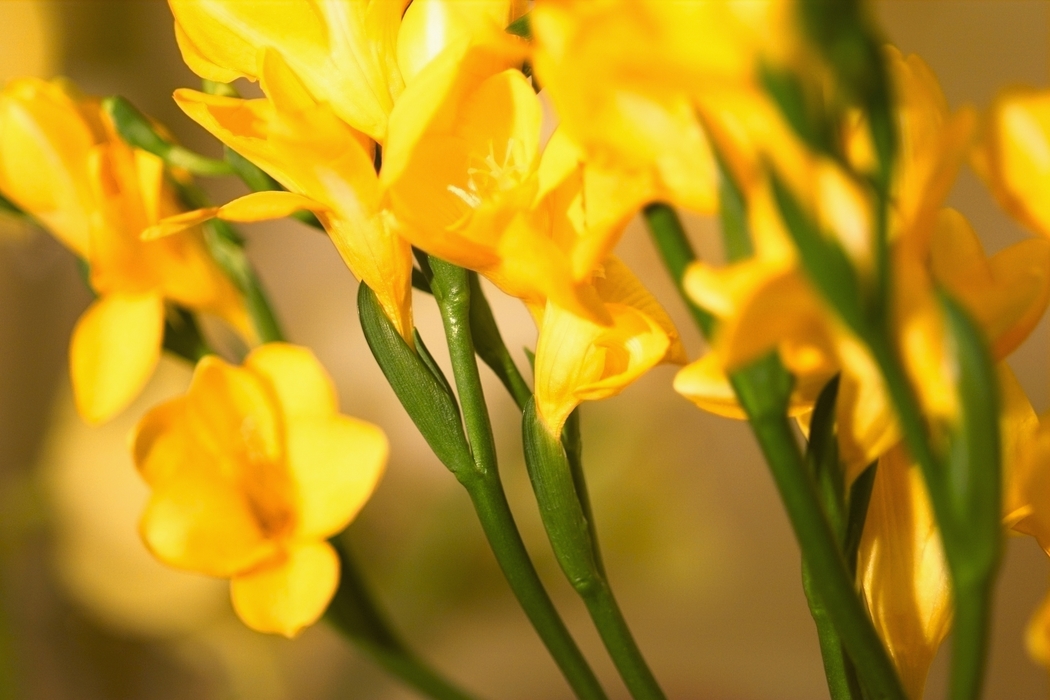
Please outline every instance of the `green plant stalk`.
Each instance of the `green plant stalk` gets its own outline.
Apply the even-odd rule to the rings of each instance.
[[[564,447],[560,438],[550,433],[546,425],[539,419],[534,402],[530,402],[523,413],[523,439],[526,463],[539,507],[541,518],[558,561],[567,579],[583,600],[609,654],[632,696],[638,700],[661,700],[665,697],[634,639],[599,563],[591,529],[580,500]]]
[[[737,397],[748,416],[754,433],[772,474],[810,572],[813,585],[855,665],[861,680],[874,697],[901,700],[907,699],[895,669],[857,594],[838,543],[825,515],[814,483],[805,466],[804,460],[784,410],[791,386],[777,386],[772,382],[783,381],[784,371],[774,356],[734,373],[731,378]],[[657,247],[681,290],[682,274],[696,257],[674,210],[666,205],[656,204],[645,208],[644,215]],[[706,315],[683,294],[683,298],[698,321]]]
[[[549,597],[530,559],[511,512],[500,480],[496,451],[476,358],[471,326],[471,288],[467,271],[431,256],[429,263],[433,273],[431,287],[442,316],[465,427],[474,463],[474,470],[461,470],[456,474],[469,493],[491,547],[508,582],[534,627],[579,698],[600,699],[606,697],[593,671],[580,651]]]
[[[472,696],[466,693],[435,672],[413,655],[387,625],[380,614],[356,565],[343,545],[337,539],[333,543],[339,555],[341,566],[340,585],[337,594],[325,614],[327,620],[368,654],[382,667],[425,696],[437,700],[472,700]]]

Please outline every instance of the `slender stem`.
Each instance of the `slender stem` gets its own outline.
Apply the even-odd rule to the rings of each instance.
[[[595,586],[579,591],[609,654],[632,696],[638,700],[663,700],[665,696],[641,652],[621,611],[610,587],[603,577],[599,576],[595,578]]]
[[[827,610],[814,588],[813,578],[808,566],[803,561],[803,586],[809,607],[816,626],[827,683],[832,700],[862,700],[862,695],[849,658],[845,652],[841,639]]]
[[[991,630],[991,604],[994,576],[989,576],[989,580],[970,586],[954,586],[955,605],[952,656],[950,679],[950,697],[954,700],[967,700],[980,697],[983,685],[988,647],[988,637]]]
[[[456,687],[413,655],[388,626],[373,599],[356,565],[350,557],[345,547],[336,542],[341,562],[341,575],[339,587],[326,614],[326,619],[367,653],[386,670],[427,697],[437,700],[472,700],[472,696]]]
[[[465,484],[493,552],[512,590],[533,626],[577,696],[584,700],[604,700],[606,695],[593,671],[572,637],[546,591],[534,567],[518,530],[501,484],[497,479],[482,478],[473,483]]]
[[[523,439],[526,463],[545,529],[560,566],[570,583],[583,600],[614,663],[632,696],[637,699],[660,700],[665,697],[641,652],[621,612],[598,560],[593,534],[582,506],[562,441],[550,432],[538,417],[534,402],[529,402],[523,413]]]
[[[471,498],[491,547],[513,591],[534,627],[579,698],[605,699],[606,695],[550,599],[530,559],[507,502],[499,474],[496,451],[476,358],[471,326],[471,287],[466,271],[436,258],[430,258],[432,273],[431,287],[442,316],[467,436],[475,464],[475,470],[459,475]]]
[[[777,361],[772,368],[768,359],[734,374],[731,379],[739,401],[748,414],[752,428],[779,491],[804,559],[810,570],[813,587],[831,618],[865,686],[879,698],[906,699],[895,669],[856,592],[837,541],[824,513],[817,491],[784,411],[785,387],[776,385],[777,381],[783,382],[785,374]],[[681,275],[695,256],[673,209],[664,205],[646,207],[645,217],[656,244],[681,290]],[[704,312],[692,311],[699,324]],[[697,309],[685,295],[684,300],[691,309]]]

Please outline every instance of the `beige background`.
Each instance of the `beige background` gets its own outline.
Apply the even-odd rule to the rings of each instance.
[[[413,697],[321,625],[292,642],[249,633],[232,620],[223,584],[159,569],[140,548],[133,528],[144,494],[123,451],[126,433],[149,403],[181,389],[189,371],[176,363],[165,364],[146,398],[101,432],[82,427],[69,406],[65,353],[71,326],[89,300],[70,257],[49,238],[7,227],[0,237],[0,568],[0,679],[14,672],[23,699],[238,698],[289,699]],[[769,479],[744,425],[700,414],[671,391],[672,368],[659,368],[620,397],[584,410],[586,456],[598,524],[614,584],[640,642],[671,697],[731,700],[796,700],[827,697],[816,641],[799,583],[798,553]],[[568,691],[506,590],[461,490],[429,452],[375,368],[355,321],[355,283],[324,237],[292,222],[248,227],[249,246],[293,341],[312,346],[338,382],[344,411],[378,422],[394,444],[388,476],[348,535],[378,595],[407,638],[432,662],[484,698],[568,698]],[[66,74],[94,94],[120,92],[163,121],[187,144],[215,154],[215,144],[178,113],[169,99],[172,89],[197,83],[179,60],[165,3],[156,0],[53,2],[0,1],[0,80],[29,72]],[[985,106],[1000,87],[1013,84],[1047,85],[1050,3],[991,1],[883,2],[876,6],[888,36],[906,52],[918,51],[939,75],[950,103]],[[1047,559],[1031,540],[1013,539],[998,592],[988,699],[1046,698],[1046,673],[1026,659],[1021,642],[1026,620],[1047,588]],[[614,698],[626,698],[571,590],[563,583],[536,517],[522,466],[516,412],[495,382],[488,382],[504,474],[521,527],[552,591]],[[970,218],[992,252],[1026,235],[999,213],[971,172],[963,174],[950,201]],[[619,250],[676,316],[693,356],[701,347],[638,225],[632,226]],[[1050,408],[1049,331],[1045,322],[1011,360],[1038,411]],[[535,331],[518,304],[493,292],[491,297],[511,347],[532,346]],[[416,311],[420,328],[432,348],[439,345],[439,322],[428,298],[419,297]],[[701,250],[715,253],[710,221],[689,221]],[[944,697],[942,657],[932,677],[928,697]],[[215,188],[216,197],[230,197],[240,190],[228,183]]]

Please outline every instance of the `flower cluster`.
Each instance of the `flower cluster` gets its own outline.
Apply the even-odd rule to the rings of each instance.
[[[379,364],[426,439],[471,494],[513,587],[531,585],[513,562],[513,520],[496,521],[501,495],[473,353],[492,366],[524,410],[526,459],[558,561],[593,612],[611,601],[581,481],[575,412],[582,403],[614,396],[660,363],[681,364],[673,388],[707,412],[750,420],[780,488],[801,545],[821,639],[845,658],[843,673],[875,696],[920,698],[934,655],[956,620],[959,688],[979,687],[987,600],[1005,530],[1032,535],[1050,554],[1050,420],[1038,418],[1004,360],[1030,335],[1050,304],[1050,92],[1005,91],[986,112],[950,108],[929,66],[882,43],[865,12],[783,0],[325,0],[169,0],[181,54],[206,89],[176,91],[177,106],[228,148],[225,163],[188,157],[157,124],[137,121],[151,139],[135,141],[130,119],[60,82],[13,81],[0,92],[0,195],[48,230],[83,261],[97,298],[75,329],[69,357],[78,406],[86,421],[102,422],[124,408],[145,383],[163,346],[178,350],[200,311],[221,316],[254,348],[237,368],[203,347],[189,393],[146,414],[133,440],[134,460],[154,493],[142,521],[142,537],[156,557],[173,566],[230,579],[235,610],[254,629],[293,635],[322,615],[339,586],[340,558],[326,539],[339,533],[367,501],[383,470],[388,447],[380,429],[338,414],[333,386],[309,351],[284,343],[258,319],[265,305],[230,225],[296,215],[323,228],[362,287],[362,325]],[[630,220],[642,212],[709,344],[691,364],[670,316],[614,250]],[[1036,235],[988,256],[967,219],[944,202],[963,167],[973,167],[1001,206]],[[474,274],[526,306],[538,331],[530,390],[507,354]],[[412,285],[433,293],[445,322],[458,397],[414,331]],[[720,218],[727,262],[695,261],[673,210]],[[621,644],[596,613],[609,652],[636,698],[659,689],[633,644]],[[202,200],[190,174],[240,174],[253,192],[216,207]],[[556,626],[536,624],[578,694],[590,684]],[[1050,665],[1050,604],[1032,622],[1028,647]],[[257,83],[262,97],[243,98],[233,86],[241,79]],[[532,607],[515,587],[534,622],[549,613]],[[804,455],[788,418],[806,435]]]

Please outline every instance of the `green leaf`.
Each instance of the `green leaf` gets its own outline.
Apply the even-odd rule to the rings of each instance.
[[[532,41],[531,12],[528,12],[515,20],[506,27],[506,32],[522,38],[528,41]]]
[[[439,459],[461,481],[471,476],[475,466],[463,428],[458,405],[446,382],[440,381],[424,360],[406,343],[382,309],[373,291],[363,283],[359,286],[358,301],[359,317],[366,340],[388,382],[422,435]]]
[[[861,296],[861,290],[856,273],[847,254],[836,241],[824,235],[804,211],[794,196],[772,169],[770,173],[776,202],[788,231],[795,243],[805,270],[809,278],[850,329],[863,338],[868,336],[867,320]]]
[[[943,291],[940,296],[954,347],[959,377],[957,388],[960,401],[960,421],[951,432],[945,476],[938,486],[946,490],[954,521],[945,535],[949,549],[954,550],[958,577],[964,582],[972,578],[982,579],[997,565],[1001,546],[1001,460],[998,383],[993,360],[982,333],[959,304]]]

